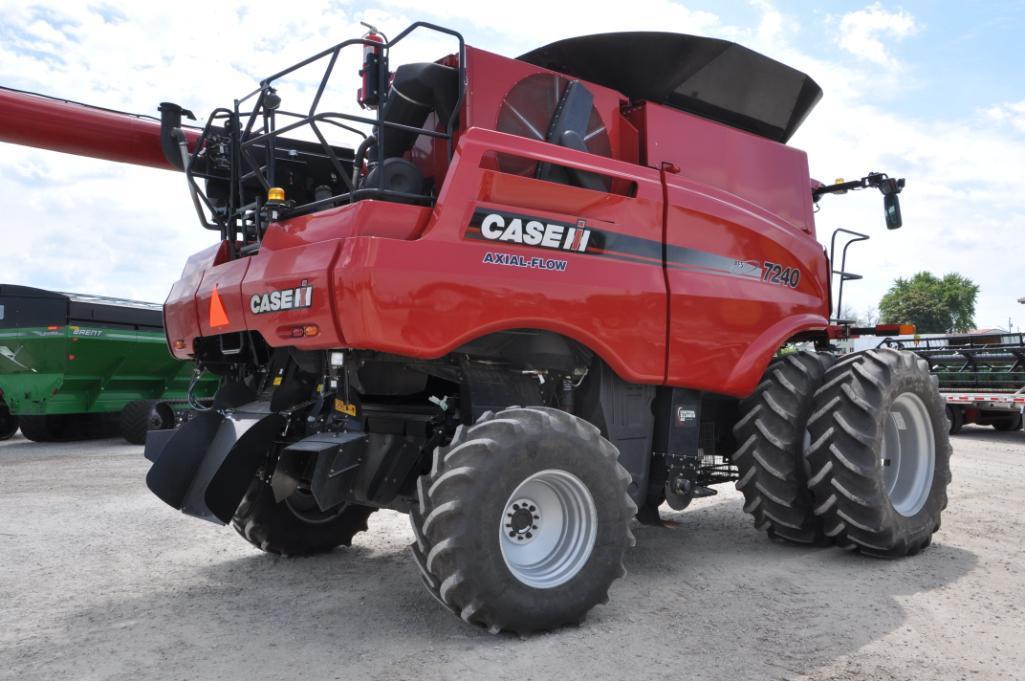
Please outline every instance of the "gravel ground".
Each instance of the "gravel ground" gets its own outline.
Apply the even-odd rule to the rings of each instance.
[[[0,444],[0,679],[162,679],[374,679],[403,680],[699,678],[708,679],[1025,679],[1025,434],[968,428],[955,439],[950,509],[932,547],[916,558],[884,562],[830,549],[803,548],[774,543],[752,528],[732,487],[678,515],[663,509],[676,528],[637,528],[638,545],[627,557],[628,577],[613,588],[611,603],[594,610],[582,627],[524,638],[489,635],[467,626],[438,606],[424,589],[406,548],[413,536],[403,515],[379,512],[351,549],[316,558],[281,559],[259,553],[228,529],[176,514],[145,490],[142,449],[114,441],[39,446],[19,438]]]

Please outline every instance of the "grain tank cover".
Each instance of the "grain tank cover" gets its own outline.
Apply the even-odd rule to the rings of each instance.
[[[632,100],[645,100],[666,105],[780,142],[787,142],[822,96],[821,88],[806,74],[737,44],[725,40],[662,32],[619,32],[569,38],[534,50],[519,57],[522,61],[618,90]]]

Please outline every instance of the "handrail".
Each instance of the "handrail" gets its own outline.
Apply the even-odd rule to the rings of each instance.
[[[842,233],[855,237],[846,241],[843,247],[842,253],[840,270],[831,269],[831,280],[834,274],[840,274],[840,279],[836,309],[836,316],[832,321],[835,323],[841,323],[845,321],[839,318],[842,313],[842,303],[844,284],[849,278],[853,279],[846,270],[846,264],[847,252],[850,245],[862,241],[869,240],[870,236],[865,234],[856,232],[845,228],[837,228],[833,233],[831,239],[829,260],[830,268],[835,268],[835,251],[837,235]]]
[[[308,149],[300,152],[326,158],[345,187],[342,193],[282,210],[289,215],[372,196],[424,203],[434,200],[428,195],[415,195],[385,190],[383,173],[378,174],[376,187],[357,187],[342,165],[346,161],[329,142],[317,124],[333,125],[360,136],[366,141],[369,136],[346,122],[371,126],[376,140],[376,164],[384,163],[384,139],[388,131],[409,133],[447,140],[449,158],[454,153],[453,138],[466,90],[466,48],[464,39],[458,32],[426,22],[414,22],[390,41],[381,42],[360,38],[342,41],[260,81],[259,88],[234,101],[233,109],[219,108],[211,114],[186,165],[186,176],[199,218],[205,228],[220,230],[222,239],[234,245],[237,240],[244,244],[260,240],[264,227],[261,223],[264,198],[257,196],[255,206],[246,201],[247,187],[255,179],[265,191],[276,184],[276,171],[279,160],[275,145],[283,135],[309,126],[316,140],[307,144],[319,146],[322,155]],[[343,48],[370,46],[381,51],[378,88],[386,94],[389,84],[388,57],[391,49],[419,28],[453,36],[458,42],[458,97],[444,132],[383,120],[384,106],[378,106],[375,117],[339,112],[317,112]],[[277,111],[279,101],[273,85],[283,78],[326,57],[327,62],[308,112]],[[196,182],[200,179],[225,179],[229,185],[226,207],[216,209]],[[230,146],[227,168],[212,168],[202,162],[212,154],[208,146],[214,136],[227,136]],[[276,122],[279,115],[293,120],[279,127]],[[263,148],[262,162],[251,153],[257,148]],[[242,106],[255,97],[251,110],[243,111]]]

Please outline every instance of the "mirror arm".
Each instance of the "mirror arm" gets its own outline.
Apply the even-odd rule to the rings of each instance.
[[[884,173],[871,172],[861,179],[847,182],[838,182],[831,185],[823,185],[812,189],[813,202],[817,202],[822,195],[837,193],[845,193],[851,190],[857,190],[876,186],[884,195],[895,195],[900,193],[905,185],[905,178],[892,178]]]

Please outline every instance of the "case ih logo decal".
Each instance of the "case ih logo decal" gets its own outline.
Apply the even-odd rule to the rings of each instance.
[[[575,225],[549,221],[534,217],[482,210],[476,210],[467,231],[467,237],[552,249],[584,253],[589,252],[588,247],[592,243],[595,230],[586,227],[585,221],[581,220]]]
[[[275,290],[267,293],[252,295],[250,301],[250,309],[253,314],[260,314],[290,310],[308,308],[312,306],[312,299],[313,287],[304,279],[299,287],[281,290]]]
[[[465,238],[556,250],[566,253],[584,254],[639,264],[712,275],[727,276],[797,288],[801,278],[800,268],[757,259],[739,259],[670,243],[663,246],[662,241],[588,227],[585,220],[578,220],[575,225],[537,217],[478,208],[466,229]],[[484,257],[483,263],[528,268],[564,271],[566,267],[561,260],[552,261],[515,254],[488,252]],[[548,262],[558,264],[553,268]]]

